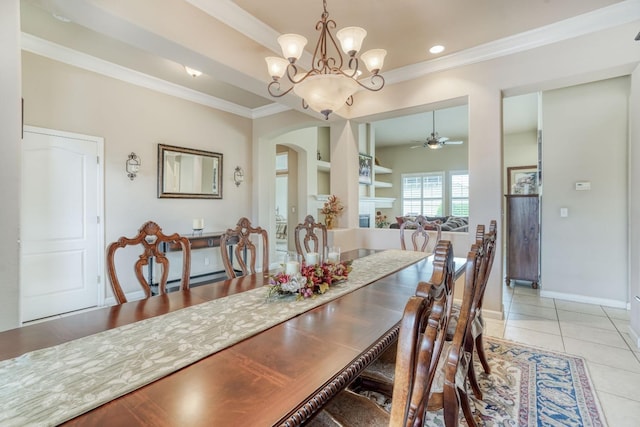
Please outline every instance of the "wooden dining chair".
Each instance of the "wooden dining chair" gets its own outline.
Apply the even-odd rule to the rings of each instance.
[[[450,242],[442,240],[436,250],[433,273],[429,282],[422,282],[418,284],[416,295],[411,297],[406,304],[400,326],[396,355],[395,375],[396,379],[393,387],[391,412],[388,413],[371,400],[351,390],[346,390],[340,393],[326,405],[321,413],[307,425],[314,427],[325,426],[359,427],[364,426],[422,426],[431,388],[442,351],[447,329],[448,313],[451,307],[453,277],[455,268],[453,260],[453,250]]]
[[[478,300],[482,286],[486,285],[484,273],[487,269],[489,252],[486,248],[492,239],[484,236],[484,226],[480,225],[477,232],[478,239],[471,247],[465,268],[465,285],[462,304],[457,304],[452,308],[452,298],[447,299],[451,305],[446,307],[447,318],[445,339],[440,341],[445,343],[446,349],[439,360],[440,368],[436,370],[437,374],[435,383],[432,388],[432,397],[429,403],[429,410],[445,409],[449,419],[447,426],[455,425],[460,407],[469,426],[475,426],[466,390],[467,378],[476,398],[482,399],[482,395],[472,365],[472,355],[475,343],[474,328]],[[375,391],[392,398],[391,389],[395,394],[398,358],[399,352],[391,354],[387,351],[364,371],[356,381],[361,389]],[[457,366],[458,376],[446,373],[446,364]],[[452,381],[456,387],[445,390],[445,384]],[[424,294],[424,288],[419,286],[416,291],[417,296]],[[463,347],[461,351],[459,341]],[[438,281],[437,277],[431,280]],[[439,270],[434,269],[434,274]],[[439,250],[437,246],[436,256]],[[450,415],[455,412],[456,416]]]
[[[310,252],[316,252],[320,258],[322,258],[328,245],[327,238],[327,230],[325,225],[321,223],[317,223],[312,215],[306,215],[304,222],[297,225],[294,232],[296,251],[306,262],[306,254]]]
[[[249,274],[255,274],[257,261],[260,254],[258,249],[260,246],[262,259],[261,266],[262,270],[266,272],[269,268],[268,253],[269,244],[267,231],[259,227],[253,227],[249,219],[245,217],[241,217],[234,229],[228,229],[222,235],[220,240],[221,254],[222,259],[227,276],[230,279]],[[229,252],[230,246],[237,264],[235,267]]]
[[[478,283],[476,288],[471,310],[471,334],[472,338],[469,351],[471,355],[477,354],[485,373],[490,374],[490,367],[484,350],[483,335],[485,324],[482,314],[482,302],[495,256],[495,252],[497,229],[497,221],[491,220],[489,228],[489,232],[485,234],[485,226],[481,224],[477,226],[476,233],[475,244],[478,249],[480,260],[477,264],[477,277]],[[477,399],[483,399],[483,394],[478,383],[474,365],[471,362],[467,374],[472,391]],[[452,340],[454,335],[459,317],[460,304],[454,304],[452,315],[447,336],[447,340]]]
[[[449,427],[457,427],[459,423],[459,414],[461,409],[468,427],[476,427],[477,425],[474,418],[467,390],[468,371],[472,362],[473,338],[471,331],[473,318],[472,308],[481,279],[480,272],[484,256],[479,247],[475,243],[468,254],[465,272],[465,284],[462,302],[460,306],[455,332],[452,341],[445,341],[445,347],[438,362],[438,366],[432,387],[432,392],[426,409],[430,411],[444,410],[444,426]]]
[[[490,367],[488,363],[484,349],[483,336],[483,332],[485,328],[485,323],[482,314],[482,305],[485,292],[494,261],[497,235],[497,220],[491,220],[489,227],[489,232],[483,236],[481,248],[484,252],[483,264],[480,268],[480,283],[477,289],[477,293],[472,307],[473,323],[472,331],[474,338],[474,348],[480,362],[484,370],[488,375],[490,372]],[[470,374],[474,373],[471,369]]]
[[[136,236],[132,238],[122,237],[108,246],[106,259],[107,263],[107,273],[117,305],[128,302],[116,273],[115,258],[116,250],[130,246],[138,246],[142,248],[142,253],[134,265],[134,273],[144,292],[146,298],[152,296],[151,286],[156,286],[148,282],[142,269],[150,264],[150,260],[162,266],[162,273],[157,284],[157,293],[165,295],[169,271],[169,261],[160,247],[164,245],[180,245],[180,252],[182,256],[182,265],[180,289],[185,290],[189,288],[189,283],[191,260],[190,243],[188,239],[176,233],[169,235],[165,235],[160,227],[154,221],[148,221],[141,226]]]
[[[425,252],[432,237],[431,233],[435,230],[435,243],[431,246],[435,249],[437,243],[441,240],[442,232],[440,224],[429,221],[423,216],[419,214],[414,221],[404,221],[400,226],[400,242],[402,250],[407,250],[405,235],[405,230],[413,230],[410,235],[413,251],[418,251]]]

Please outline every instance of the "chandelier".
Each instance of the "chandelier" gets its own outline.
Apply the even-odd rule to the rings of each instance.
[[[315,28],[321,32],[313,56],[311,69],[305,72],[298,69],[296,62],[301,56],[308,41],[305,37],[295,34],[284,34],[277,38],[285,58],[275,57],[265,57],[272,81],[268,85],[269,94],[274,97],[281,97],[292,91],[302,98],[303,109],[309,108],[322,114],[328,119],[329,114],[346,104],[353,105],[353,94],[361,87],[371,91],[380,91],[384,86],[385,80],[379,73],[387,51],[383,49],[373,49],[363,53],[359,60],[356,56],[367,33],[362,27],[347,27],[337,31],[336,36],[340,42],[342,51],[349,57],[345,68],[342,54],[331,32],[336,26],[335,20],[329,19],[326,0],[322,0],[324,10]],[[360,59],[364,64],[371,75],[361,80]],[[291,86],[284,90],[281,86],[281,79],[285,74]],[[330,56],[328,49],[335,51],[334,56]]]

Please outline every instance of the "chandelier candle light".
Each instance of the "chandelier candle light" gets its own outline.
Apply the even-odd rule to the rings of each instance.
[[[284,58],[276,57],[265,57],[269,73],[273,80],[268,84],[268,92],[275,97],[281,97],[293,90],[302,100],[303,108],[310,108],[324,115],[327,120],[329,114],[338,109],[344,104],[353,105],[353,94],[361,87],[371,91],[380,91],[386,82],[380,72],[387,52],[383,49],[373,49],[363,53],[359,60],[357,56],[367,32],[361,27],[347,27],[337,31],[336,36],[340,42],[342,50],[349,58],[345,69],[343,57],[331,32],[336,26],[335,20],[330,19],[325,0],[323,0],[323,12],[315,28],[321,32],[314,52],[310,71],[306,72],[299,70],[296,62],[301,56],[308,41],[305,37],[295,34],[283,34],[278,39]],[[362,60],[371,75],[361,81],[360,59]],[[280,80],[285,74],[292,86],[285,90],[281,89]],[[328,48],[335,51],[335,56],[329,56]]]

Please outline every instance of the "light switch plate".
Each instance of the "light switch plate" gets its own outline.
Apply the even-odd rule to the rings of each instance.
[[[568,217],[568,208],[560,208],[560,216],[563,217]]]

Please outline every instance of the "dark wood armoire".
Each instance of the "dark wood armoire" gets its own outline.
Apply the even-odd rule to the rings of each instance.
[[[508,286],[512,280],[530,281],[534,289],[538,287],[539,279],[540,239],[539,212],[539,195],[506,195],[506,219],[507,239],[506,256],[507,260],[506,277],[506,282]]]

